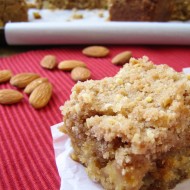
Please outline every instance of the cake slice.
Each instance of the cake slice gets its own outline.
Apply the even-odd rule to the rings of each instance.
[[[119,21],[161,21],[180,20],[184,21],[190,19],[190,0],[166,0],[168,1],[162,0],[119,0],[121,1],[115,0],[109,0],[110,2],[109,4],[110,20]]]
[[[70,9],[74,8],[81,9],[90,9],[99,8],[103,9],[108,8],[109,14],[109,19],[112,21],[161,21],[180,20],[184,21],[190,19],[190,0],[168,0],[167,2],[164,0],[79,0],[81,1],[73,0],[72,1],[66,0],[36,0],[37,8],[64,9]]]
[[[0,25],[3,25],[8,22],[16,22],[27,21],[28,19],[28,10],[27,5],[25,1],[26,0],[16,0],[18,1],[12,0],[0,0]]]
[[[172,6],[171,7],[171,16],[170,20],[181,20],[183,21],[190,20],[190,0],[173,0],[174,5]]]
[[[107,190],[165,190],[172,189],[178,183],[185,179],[190,178],[190,77],[175,71],[167,65],[155,65],[146,57],[138,59],[131,58],[130,63],[125,65],[114,77],[106,78],[94,81],[79,82],[74,86],[70,98],[61,109],[64,116],[64,131],[68,134],[71,139],[72,145],[74,151],[73,158],[85,166],[89,177],[94,181],[98,182]]]
[[[167,1],[167,2],[163,0],[137,0],[120,0],[122,1],[114,0],[110,0],[110,7],[109,5],[110,13],[110,20],[119,21],[166,21],[170,20],[171,11],[169,9],[169,2],[172,0]]]
[[[71,0],[73,1],[65,0],[61,0],[63,1],[57,0],[36,0],[36,1],[38,8],[55,9],[57,8],[62,9],[73,9],[71,8],[86,9],[102,8],[106,8],[107,6],[107,0]]]

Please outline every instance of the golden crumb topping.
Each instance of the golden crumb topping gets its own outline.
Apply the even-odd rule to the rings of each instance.
[[[184,74],[176,72],[175,70],[166,65],[155,65],[145,56],[139,59],[131,58],[130,63],[125,65],[115,76],[98,81],[89,80],[89,81],[82,83],[80,82],[75,85],[72,91],[71,100],[67,102],[62,109],[63,115],[67,116],[70,113],[85,114],[85,120],[86,134],[94,137],[98,140],[104,140],[109,142],[117,138],[129,145],[127,149],[128,154],[141,154],[166,152],[178,143],[180,144],[182,136],[189,126],[190,120],[190,82]]]

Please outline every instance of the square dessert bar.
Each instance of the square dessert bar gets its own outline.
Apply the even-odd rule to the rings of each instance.
[[[107,0],[71,0],[73,1],[69,0],[36,0],[37,6],[39,8],[44,8],[57,9],[55,8],[64,9],[73,9],[71,8],[86,9],[102,8],[106,8],[107,6]]]
[[[74,152],[74,159],[84,165],[88,174],[92,180],[100,183],[107,190],[166,190],[171,189],[178,183],[185,179],[190,178],[190,77],[175,71],[167,65],[155,65],[146,57],[138,59],[131,58],[130,63],[125,65],[116,76],[94,81],[78,82],[74,87],[70,98],[61,109],[64,116],[64,131],[70,136]]]
[[[25,1],[26,0],[0,0],[0,26],[3,26],[5,23],[10,22],[15,22],[28,21],[28,15],[27,11],[28,11],[27,5]]]

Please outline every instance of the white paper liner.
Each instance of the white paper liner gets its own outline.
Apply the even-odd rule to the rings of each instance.
[[[190,67],[186,68],[183,68],[182,71],[186,74],[190,74]]]
[[[60,177],[61,177],[61,185],[60,190],[103,190],[103,188],[98,184],[93,182],[87,175],[83,166],[78,163],[74,161],[70,158],[70,154],[72,150],[68,136],[59,131],[60,126],[64,123],[60,123],[51,127],[51,129],[53,140],[54,152],[55,150],[56,163]],[[187,180],[177,186],[174,190],[189,190],[190,188],[190,180]]]

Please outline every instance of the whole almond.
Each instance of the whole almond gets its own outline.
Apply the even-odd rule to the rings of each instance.
[[[26,94],[30,94],[36,87],[45,82],[48,82],[48,79],[46,78],[38,78],[34,80],[25,87],[24,91]]]
[[[60,62],[58,66],[59,69],[62,70],[66,71],[70,71],[76,67],[86,67],[86,64],[84,62],[77,60],[65,60],[61,62]]]
[[[75,81],[84,81],[88,79],[90,79],[91,75],[91,73],[89,69],[82,67],[78,67],[74,68],[71,72],[71,78]]]
[[[48,103],[52,95],[52,88],[53,90],[52,84],[48,82],[45,82],[41,84],[34,89],[29,98],[29,101],[32,106],[36,109],[39,109],[45,107]]]
[[[0,91],[0,104],[12,104],[20,102],[23,98],[23,95],[18,91],[10,89],[3,89],[1,90]]]
[[[0,70],[0,83],[8,82],[12,76],[12,72],[9,70]]]
[[[48,55],[44,56],[45,57],[41,60],[40,64],[43,68],[50,69],[50,70],[55,68],[57,65],[56,57],[52,55]]]
[[[118,65],[124,65],[124,64],[129,62],[129,61],[132,56],[132,52],[130,51],[125,51],[123,52],[122,52],[118,54],[114,57],[113,56],[112,62],[113,64]]]
[[[21,73],[19,74],[18,74],[12,77],[10,81],[11,85],[15,86],[19,88],[24,88],[30,83],[34,80],[40,77],[38,74],[34,73]]]
[[[85,48],[82,50],[82,53],[87,56],[94,57],[98,57],[96,58],[101,57],[106,57],[109,53],[109,49],[103,46],[90,46]]]

